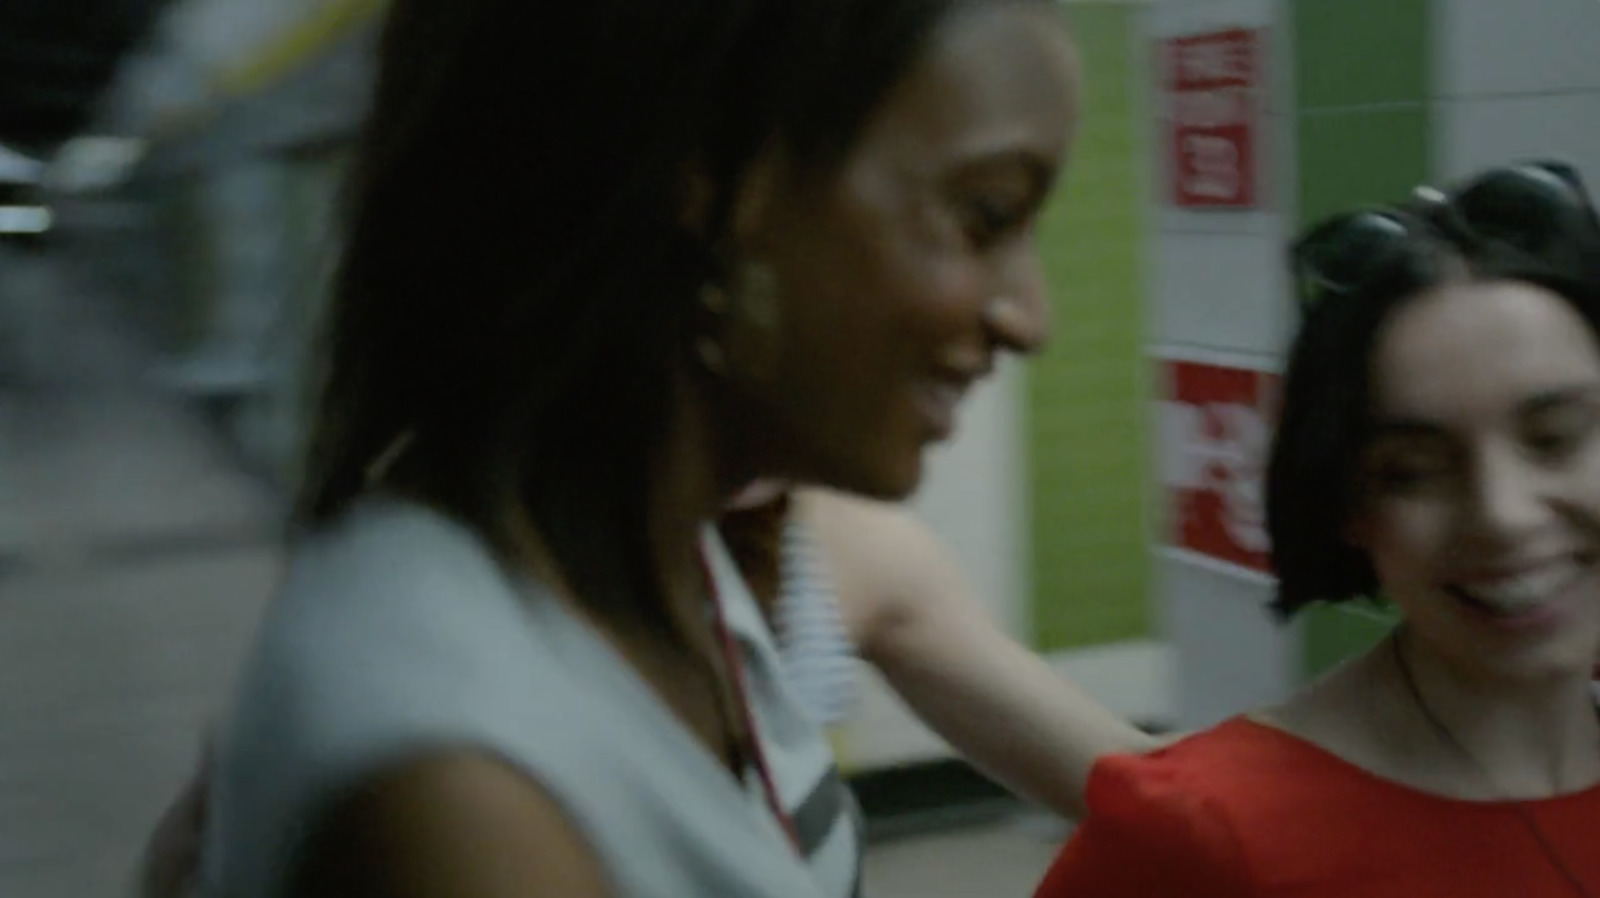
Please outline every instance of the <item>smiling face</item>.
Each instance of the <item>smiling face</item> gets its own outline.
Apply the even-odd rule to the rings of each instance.
[[[1360,466],[1362,505],[1351,527],[1354,540],[1369,552],[1385,593],[1399,605],[1417,638],[1460,668],[1501,680],[1570,675],[1590,670],[1600,650],[1600,356],[1594,332],[1565,299],[1544,289],[1519,282],[1447,284],[1406,302],[1383,328],[1373,356],[1373,431]]]
[[[892,89],[840,166],[825,178],[799,177],[763,198],[753,221],[739,228],[740,251],[772,269],[781,310],[772,365],[746,389],[743,425],[769,473],[887,498],[904,496],[920,481],[923,449],[953,433],[957,407],[972,384],[990,373],[1000,352],[1034,350],[1047,335],[1046,301],[1032,227],[1070,145],[1076,123],[1076,58],[1061,21],[1048,3],[994,3],[958,8],[935,30],[912,69]]]

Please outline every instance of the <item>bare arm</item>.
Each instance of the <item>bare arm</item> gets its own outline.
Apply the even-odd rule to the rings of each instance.
[[[549,795],[531,781],[491,758],[463,753],[417,762],[379,779],[336,810],[314,840],[305,866],[298,873],[296,895],[347,898],[532,898],[537,895],[567,898],[607,898],[611,892],[595,855]]]
[[[1002,630],[982,606],[945,545],[926,526],[900,507],[808,490],[801,509],[815,527],[828,554],[846,621],[865,659],[877,667],[916,714],[951,745],[1010,788],[1067,816],[1080,816],[1084,809],[1084,790],[1090,768],[1104,754],[1152,749],[1157,742],[1115,715]]]

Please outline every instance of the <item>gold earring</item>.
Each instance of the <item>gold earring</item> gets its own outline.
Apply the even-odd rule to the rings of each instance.
[[[702,365],[712,373],[725,376],[735,369],[748,376],[759,371],[771,350],[770,343],[780,315],[776,275],[763,263],[745,260],[735,265],[726,281],[710,281],[701,287],[697,300],[710,320],[707,331],[694,340],[694,349]]]
[[[721,320],[727,317],[732,304],[728,291],[715,281],[710,281],[700,287],[698,301],[709,319],[717,323],[711,326],[716,330],[722,330]],[[702,365],[711,373],[722,375],[727,371],[727,355],[719,341],[708,333],[703,333],[694,339],[694,350]]]
[[[727,359],[726,354],[721,345],[709,336],[703,335],[695,339],[694,346],[695,352],[701,363],[709,372],[719,375],[724,375],[727,371]]]
[[[770,266],[760,262],[746,261],[736,269],[734,295],[738,302],[740,315],[758,328],[769,330],[776,326],[778,316],[777,285],[776,277]]]
[[[700,288],[698,299],[703,309],[713,316],[719,317],[727,314],[732,306],[728,291],[720,284],[714,281],[709,281]]]

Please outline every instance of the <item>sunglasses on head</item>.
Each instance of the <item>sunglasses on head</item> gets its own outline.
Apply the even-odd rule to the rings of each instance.
[[[1563,163],[1539,161],[1493,169],[1447,190],[1419,186],[1404,206],[1367,208],[1339,215],[1314,228],[1292,246],[1291,257],[1302,310],[1324,297],[1355,292],[1394,269],[1395,264],[1425,244],[1419,238],[1445,239],[1469,248],[1492,247],[1508,250],[1540,266],[1581,270],[1591,247],[1600,246],[1600,221],[1577,170]]]

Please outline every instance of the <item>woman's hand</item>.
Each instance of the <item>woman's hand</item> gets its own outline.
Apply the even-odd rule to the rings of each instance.
[[[210,750],[207,746],[197,771],[159,819],[145,850],[140,871],[139,898],[188,898],[194,894],[199,864],[200,846],[205,825],[210,781]]]

